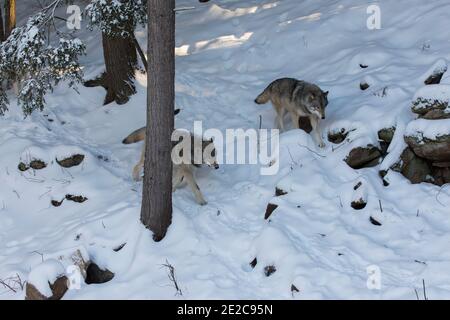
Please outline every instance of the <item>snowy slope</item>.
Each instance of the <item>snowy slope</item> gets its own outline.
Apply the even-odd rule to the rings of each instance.
[[[47,97],[47,109],[24,120],[17,106],[12,105],[9,113],[0,122],[0,280],[18,275],[26,280],[31,269],[44,260],[66,255],[82,247],[96,263],[113,271],[115,279],[102,285],[82,285],[81,289],[68,291],[64,299],[152,298],[175,299],[219,298],[314,299],[416,299],[414,288],[420,289],[424,278],[429,299],[450,298],[450,237],[450,190],[427,184],[412,185],[398,173],[389,172],[389,187],[383,187],[378,171],[394,163],[403,149],[402,140],[405,127],[415,116],[410,110],[412,98],[436,62],[450,60],[450,44],[448,36],[450,2],[443,0],[427,2],[417,0],[381,1],[382,30],[370,30],[366,28],[367,1],[217,0],[177,14],[177,52],[176,105],[183,110],[176,119],[176,127],[192,129],[193,120],[203,120],[203,128],[258,128],[261,114],[263,128],[272,128],[274,113],[269,105],[254,105],[253,100],[269,82],[280,77],[290,76],[316,83],[325,91],[330,91],[327,118],[321,126],[324,139],[327,132],[344,128],[352,131],[340,148],[328,142],[325,149],[317,149],[310,135],[300,130],[292,130],[281,135],[280,172],[274,176],[260,176],[258,166],[223,165],[219,170],[201,169],[195,173],[209,204],[199,207],[187,187],[174,192],[174,220],[164,241],[156,244],[139,222],[141,184],[131,181],[131,169],[138,159],[141,145],[121,145],[122,139],[145,122],[146,75],[137,74],[138,93],[124,106],[102,106],[104,89],[80,88],[80,95],[63,86]],[[377,130],[397,126],[391,153],[379,167],[353,171],[343,160],[353,147],[377,144]],[[79,36],[88,45],[88,54],[83,60],[86,78],[92,78],[102,70],[102,55],[98,34],[83,30]],[[363,183],[368,202],[367,207],[358,212],[350,207],[358,181]],[[381,290],[367,289],[367,267],[377,265],[381,271]],[[82,165],[64,170],[54,161],[75,153],[86,155]],[[45,169],[20,172],[17,168],[20,161],[30,161],[34,156],[48,163]],[[183,295],[176,295],[163,265],[167,259],[174,267]],[[58,208],[50,204],[52,200],[60,200],[68,193],[88,197],[85,203],[65,202]],[[24,292],[13,293],[0,287],[0,299],[22,299]],[[269,201],[279,205],[268,221],[263,218]],[[274,199],[275,186],[282,186],[289,194]],[[264,268],[270,265],[276,266],[276,272],[266,278]],[[177,0],[177,7],[191,6],[191,0]],[[359,85],[363,80],[371,84],[369,89],[361,92]],[[139,31],[138,38],[145,46],[145,32]],[[258,262],[254,269],[248,264],[256,257]],[[370,216],[383,225],[376,226],[370,222]],[[292,295],[291,284],[301,291]],[[448,74],[441,82],[450,84]],[[124,243],[120,251],[113,251]]]

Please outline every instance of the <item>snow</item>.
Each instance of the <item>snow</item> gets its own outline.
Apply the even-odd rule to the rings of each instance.
[[[65,274],[65,270],[62,264],[56,260],[50,259],[45,261],[33,268],[29,274],[28,279],[28,283],[32,284],[40,293],[47,297],[51,297],[53,294],[49,284],[53,284],[58,278]]]
[[[272,80],[282,77],[295,77],[316,83],[325,91],[330,91],[326,119],[320,124],[322,135],[343,128],[350,132],[346,140],[338,146],[327,142],[324,149],[317,148],[311,136],[300,130],[290,130],[280,135],[279,173],[273,176],[261,176],[259,165],[222,165],[217,171],[202,167],[194,175],[209,205],[199,207],[188,187],[175,191],[173,221],[164,240],[156,244],[139,220],[142,185],[132,181],[131,170],[140,157],[141,144],[122,145],[122,138],[145,124],[146,76],[136,75],[137,92],[126,105],[101,106],[106,92],[101,88],[79,88],[80,95],[62,84],[46,96],[47,108],[24,119],[12,96],[10,110],[0,122],[0,279],[19,274],[24,280],[44,260],[68,257],[79,247],[90,260],[115,273],[114,280],[100,285],[82,285],[80,290],[68,290],[63,299],[215,299],[416,299],[414,289],[420,289],[424,278],[429,299],[450,298],[450,215],[450,190],[427,184],[412,185],[398,173],[390,171],[385,177],[390,186],[384,187],[377,171],[391,167],[405,147],[403,136],[413,127],[428,130],[424,123],[411,112],[411,100],[423,84],[424,74],[435,69],[437,61],[448,61],[450,57],[448,35],[450,3],[446,0],[427,2],[417,0],[379,1],[382,13],[382,30],[366,29],[367,1],[219,0],[177,13],[176,106],[182,110],[176,117],[176,127],[192,130],[194,120],[203,120],[203,129],[258,128],[261,114],[263,128],[272,128],[275,114],[271,105],[254,105],[253,100]],[[343,160],[354,147],[378,144],[378,129],[397,127],[388,155],[378,167],[353,171]],[[87,45],[87,56],[82,59],[86,80],[97,76],[104,68],[100,32],[82,30],[75,35]],[[381,270],[381,290],[369,290],[367,268],[374,265]],[[55,160],[78,153],[86,156],[79,166],[66,169],[59,166]],[[17,165],[36,157],[49,164],[45,169],[20,172]],[[183,295],[175,295],[163,263],[173,264]],[[59,208],[51,205],[51,200],[60,200],[67,194],[86,196],[88,200],[82,203],[64,201]],[[349,205],[359,191],[367,200],[367,206],[357,212]],[[0,289],[1,299],[22,299],[23,294]],[[279,205],[269,219],[264,221],[264,212],[269,202]],[[135,32],[144,49],[146,38],[145,29]],[[277,271],[268,277],[263,273],[267,265],[274,265]],[[275,186],[281,187],[289,194],[274,198]],[[364,79],[370,83],[370,89],[361,92],[359,85]],[[192,0],[177,0],[177,7],[189,7]],[[444,124],[429,129],[436,133],[444,133]],[[354,186],[361,180],[364,188],[355,193]],[[293,295],[290,290],[292,283],[301,291]],[[377,227],[370,222],[370,216],[383,224]],[[45,281],[46,273],[41,273],[35,281]],[[248,264],[256,257],[258,262],[254,269]],[[442,83],[450,84],[447,73]]]
[[[435,140],[440,137],[450,135],[450,119],[432,120],[420,119],[415,120],[409,123],[406,129],[405,135],[407,136],[416,137],[420,139],[426,138],[431,140]]]
[[[436,84],[438,85],[429,85],[424,87],[419,90],[418,90],[413,99],[414,101],[419,99],[432,100],[432,101],[436,100],[444,102],[450,103],[450,85]]]

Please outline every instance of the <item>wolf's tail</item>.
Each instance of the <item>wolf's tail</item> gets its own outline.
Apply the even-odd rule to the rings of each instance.
[[[271,93],[271,85],[270,85],[254,100],[256,104],[263,104],[267,103],[270,99]]]
[[[124,144],[130,144],[135,143],[141,141],[145,139],[145,135],[146,127],[142,127],[142,128],[136,130],[126,137],[122,142]]]

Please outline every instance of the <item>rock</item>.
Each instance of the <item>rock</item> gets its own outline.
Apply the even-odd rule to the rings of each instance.
[[[432,73],[424,82],[425,85],[439,84],[443,76],[444,75],[448,68],[447,63],[444,59],[440,59],[434,65]]]
[[[351,207],[356,210],[361,210],[365,208],[367,204],[368,192],[365,182],[359,181],[353,188],[353,193],[352,198]]]
[[[275,192],[275,196],[282,196],[288,194],[288,192],[287,192],[282,189],[278,187],[276,187]]]
[[[367,204],[364,199],[361,198],[357,200],[351,202],[351,207],[356,210],[361,210],[365,208]]]
[[[299,117],[299,128],[303,130],[308,133],[310,133],[313,129],[310,122],[309,117]]]
[[[81,196],[76,196],[69,194],[68,193],[65,197],[66,200],[73,201],[78,203],[82,203],[88,200],[89,199],[85,197],[80,195]]]
[[[34,267],[29,273],[26,286],[26,291],[25,300],[60,300],[68,289],[68,280],[65,274],[65,269],[61,262],[54,259],[49,259]]]
[[[257,263],[257,258],[255,257],[250,263],[250,265],[252,269],[256,267]]]
[[[432,175],[434,179],[434,184],[441,186],[445,184],[450,183],[450,166],[444,167],[432,166]]]
[[[29,168],[25,163],[21,162],[20,162],[18,166],[18,170],[23,172],[29,169]]]
[[[450,119],[450,112],[446,112],[445,110],[435,110],[437,109],[429,111],[427,113],[421,116],[421,118],[429,120],[448,119]]]
[[[300,292],[300,291],[293,283],[291,286],[291,292],[292,294]]]
[[[381,151],[376,147],[372,145],[368,145],[367,147],[358,147],[352,150],[351,151],[344,161],[353,169],[359,169],[363,168],[376,166],[379,162],[382,155]]]
[[[434,139],[427,139],[429,138],[413,135],[415,136],[405,136],[405,140],[408,145],[414,152],[417,156],[436,162],[445,162],[450,161],[450,135],[446,135],[438,136]]]
[[[26,284],[26,291],[25,300],[60,300],[64,295],[68,289],[68,279],[65,275],[60,277],[52,284],[48,283],[52,293],[51,297],[48,297],[41,293],[33,284],[29,283]]]
[[[417,114],[423,116],[431,111],[435,110],[448,111],[450,100],[450,85],[442,85],[437,84],[426,86],[418,90],[413,99],[412,111]]]
[[[276,267],[272,265],[271,265],[264,267],[264,273],[266,276],[267,277],[271,276],[272,274],[276,272]]]
[[[373,225],[377,226],[381,226],[382,224],[371,216],[370,216],[369,220]]]
[[[278,205],[270,203],[267,206],[264,219],[267,220],[275,210],[276,209],[278,208]]]
[[[411,183],[415,184],[423,182],[432,182],[431,172],[431,168],[429,164],[426,160],[419,157],[409,148],[406,148],[403,152],[401,156],[401,172]]]
[[[35,159],[30,162],[29,167],[33,168],[31,169],[39,170],[44,168],[48,165],[43,161],[38,159]]]
[[[70,157],[60,160],[56,159],[56,162],[61,166],[65,168],[68,168],[79,165],[84,160],[85,156],[80,154],[75,154]]]
[[[385,178],[388,173],[388,171],[384,170],[380,170],[379,172],[379,176],[380,176],[383,182],[383,184],[385,187],[389,186],[389,181]]]
[[[341,128],[340,130],[332,131],[328,132],[328,141],[333,143],[335,144],[339,144],[343,142],[347,137],[349,133],[345,128]]]
[[[360,89],[363,91],[367,90],[370,86],[369,84],[365,82],[361,82],[360,85]]]
[[[85,282],[88,284],[99,284],[103,283],[108,282],[114,278],[114,273],[107,269],[101,269],[98,265],[94,263],[90,263],[86,271],[86,277]]]
[[[388,128],[384,128],[378,131],[378,136],[379,140],[386,142],[388,144],[390,144],[392,142],[395,132],[396,128],[394,127],[390,127]]]

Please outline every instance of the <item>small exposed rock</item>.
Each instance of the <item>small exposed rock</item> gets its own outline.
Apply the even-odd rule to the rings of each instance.
[[[287,194],[289,193],[280,188],[276,187],[275,192],[275,196],[282,196]]]
[[[300,292],[300,291],[293,283],[291,286],[291,292],[292,294]]]
[[[256,257],[250,262],[250,266],[253,268],[255,268],[257,264],[257,258]]]
[[[395,132],[396,128],[394,127],[390,127],[388,128],[384,128],[378,131],[378,136],[379,140],[383,141],[389,144],[392,142]]]
[[[72,156],[61,160],[56,159],[56,162],[61,166],[65,168],[68,168],[79,165],[84,160],[85,156],[80,154],[76,154]]]
[[[63,198],[61,201],[53,200],[51,200],[51,204],[55,207],[57,207],[61,206],[64,200]]]
[[[363,91],[367,90],[370,86],[367,82],[361,82],[360,85],[360,89]]]
[[[343,142],[347,137],[349,133],[345,128],[341,128],[341,130],[339,131],[332,131],[328,132],[328,141],[329,141],[335,144],[339,144]]]
[[[268,266],[267,265],[264,269],[264,273],[266,276],[267,277],[271,276],[272,274],[276,272],[276,267],[272,265]]]
[[[113,279],[114,277],[114,273],[107,269],[103,270],[96,264],[94,263],[90,263],[86,271],[86,277],[85,282],[88,284],[98,284],[107,282]]]
[[[274,211],[274,210],[278,208],[278,205],[270,203],[267,206],[264,219],[267,220],[271,215]]]
[[[365,200],[361,198],[357,200],[351,202],[351,207],[356,210],[361,210],[365,208],[367,204]]]
[[[48,165],[43,161],[38,159],[35,159],[30,162],[29,167],[33,168],[31,169],[39,170],[44,168]]]
[[[360,67],[364,69],[369,67],[368,66],[368,65],[363,64],[359,64]]]
[[[67,200],[73,201],[78,203],[82,203],[88,200],[88,198],[84,197],[80,195],[81,196],[76,196],[68,194],[65,197],[66,201]]]
[[[376,166],[379,162],[382,155],[380,150],[376,147],[371,145],[366,146],[368,147],[358,147],[352,150],[344,161],[353,169],[359,169],[363,168]]]
[[[23,172],[29,169],[29,168],[25,163],[21,162],[20,162],[18,166],[18,170],[19,170]]]
[[[372,224],[376,226],[381,226],[382,224],[371,216],[370,217],[369,219]]]

